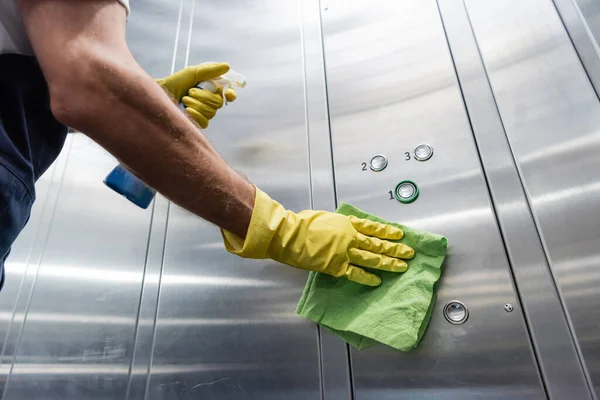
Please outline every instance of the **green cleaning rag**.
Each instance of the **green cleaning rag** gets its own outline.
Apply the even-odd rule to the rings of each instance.
[[[373,215],[368,214],[348,204],[342,203],[335,212],[346,215],[351,215],[396,226],[403,230],[405,236],[399,241],[415,248],[415,257],[408,261],[408,270],[401,274],[383,271],[369,270],[382,278],[382,284],[377,287],[370,287],[316,272],[311,272],[296,311],[301,315],[325,327],[343,340],[360,350],[379,342],[402,351],[407,351],[416,347],[422,337],[430,319],[436,295],[437,285],[442,272],[442,266],[446,253],[447,241],[445,237],[420,231],[409,227],[389,222]]]

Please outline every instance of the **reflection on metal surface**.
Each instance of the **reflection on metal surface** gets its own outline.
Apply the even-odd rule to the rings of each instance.
[[[444,0],[439,2],[450,46],[479,151],[503,236],[511,260],[512,270],[518,286],[522,304],[535,348],[536,356],[542,371],[547,392],[551,398],[590,398],[590,393],[586,386],[586,380],[557,291],[548,267],[547,261],[513,157],[487,76],[486,71],[482,63],[470,22],[462,0]],[[489,18],[498,18],[498,13],[490,13]],[[504,7],[499,3],[494,3],[495,7]],[[512,45],[506,50],[510,53],[513,49]],[[505,79],[512,79],[512,73]],[[477,15],[471,15],[473,21]]]
[[[444,316],[450,324],[460,325],[465,323],[469,316],[469,312],[466,306],[459,301],[455,300],[450,302],[445,305],[443,310]]]
[[[136,3],[128,25],[128,41],[139,63],[155,77],[207,60],[225,60],[248,77],[250,84],[235,103],[221,110],[205,134],[229,162],[288,208],[335,210],[336,197],[389,220],[447,236],[450,248],[431,321],[419,349],[403,354],[380,345],[357,352],[332,335],[294,314],[307,274],[270,261],[242,260],[223,251],[219,230],[158,196],[152,211],[139,210],[104,188],[102,179],[116,161],[83,135],[71,135],[65,152],[38,184],[38,201],[29,224],[14,248],[7,265],[8,285],[0,295],[0,387],[6,399],[183,399],[187,398],[324,400],[437,398],[443,400],[465,399],[544,398],[589,398],[585,380],[536,227],[537,222],[590,372],[597,381],[600,341],[595,333],[598,319],[589,306],[600,302],[597,208],[600,182],[592,172],[600,169],[600,114],[594,94],[549,0],[466,2],[499,105],[500,120],[462,0],[440,0],[439,12],[435,2],[383,0],[374,5],[357,0],[330,0],[325,8],[316,0],[243,2],[150,0]],[[595,7],[589,0],[574,0],[589,28],[587,38],[594,37]],[[565,18],[566,0],[554,0],[572,37],[574,31]],[[357,166],[370,159],[368,167],[383,174],[356,173]],[[393,200],[415,199],[421,188],[420,200],[407,208]],[[534,342],[545,385],[541,381],[530,342]],[[520,296],[515,294],[506,248]],[[368,77],[369,91],[355,84]],[[525,193],[529,195],[536,221],[529,210]],[[214,22],[235,19],[233,27]],[[414,178],[415,182],[396,183],[402,177]]]
[[[587,279],[586,286],[598,287],[597,265],[589,265],[588,260],[600,255],[600,198],[595,190],[589,190],[600,184],[600,134],[600,106],[597,95],[586,74],[553,4],[544,0],[521,2],[514,0],[482,2],[468,0],[466,4],[504,126],[537,227],[556,284],[559,288],[576,340],[596,395],[600,395],[600,336],[598,330],[600,316],[596,311],[600,302],[600,291],[586,291],[580,282]],[[576,370],[576,366],[567,367],[558,355],[553,360],[562,373]],[[547,310],[547,320],[560,311],[556,308]],[[565,343],[551,335],[551,343]],[[580,385],[571,379],[575,391]],[[556,378],[565,381],[564,375]],[[563,201],[568,193],[568,202]]]
[[[417,398],[458,399],[545,398],[521,310],[506,313],[499,304],[518,302],[512,283],[507,259],[486,186],[436,4],[417,0],[377,2],[377,7],[360,0],[329,0],[329,11],[322,13],[337,191],[339,199],[391,221],[445,235],[449,243],[449,252],[435,308],[425,336],[415,352],[401,353],[382,346],[351,352],[354,383],[355,399],[406,399]],[[391,159],[413,149],[426,138],[442,151],[425,163],[407,162],[389,163],[385,174],[356,174],[356,168],[368,154],[376,154],[383,149],[398,149],[396,153],[385,152]],[[421,189],[419,200],[407,207],[400,207],[385,194],[404,176],[409,176]],[[457,298],[469,305],[471,315],[465,324],[458,326],[450,325],[443,316],[442,305]],[[369,90],[355,84],[368,76]],[[481,287],[494,288],[493,295],[485,294]],[[469,277],[468,287],[459,277]]]
[[[89,399],[126,398],[141,285],[143,277],[150,215],[126,204],[102,185],[103,177],[117,164],[115,160],[82,134],[71,134],[54,168],[52,183],[48,191],[44,190],[47,173],[37,185],[37,199],[31,221],[19,241],[32,240],[28,257],[9,257],[8,269],[21,272],[25,278],[21,284],[5,346],[0,370],[4,400],[29,399]],[[161,0],[132,2],[134,9],[128,21],[128,42],[138,62],[155,78],[169,74],[173,52],[173,39],[177,31],[178,4]],[[20,286],[15,276],[0,295],[4,307],[4,296],[11,293],[13,285]],[[36,221],[36,208],[43,208],[40,224]],[[37,231],[34,239],[26,233],[31,227]],[[18,242],[12,255],[20,254]],[[142,325],[154,323],[143,319]]]
[[[212,225],[172,205],[169,214],[156,325],[151,356],[150,372],[145,395],[150,399],[210,398],[221,399],[321,399],[319,339],[316,326],[292,313],[305,284],[307,273],[264,260],[249,260],[236,257],[211,244],[222,241],[219,230]],[[299,4],[270,0],[258,2],[210,0],[197,3],[186,33],[191,32],[188,44],[189,63],[194,64],[210,60],[224,60],[248,78],[248,86],[235,102],[223,108],[204,132],[220,154],[252,181],[288,208],[299,210],[311,208],[311,185],[307,145],[319,144],[319,137],[312,136],[307,140],[308,125],[305,99],[318,97],[318,81],[305,81],[313,69],[305,71],[303,56],[311,57],[314,47],[303,48],[301,27],[302,17]],[[314,193],[331,187],[330,163],[315,158],[315,167],[312,172]],[[326,111],[323,104],[309,110],[318,119],[309,123],[312,130],[326,129]],[[221,282],[214,286],[189,285],[177,279],[183,276],[197,276],[196,281]],[[235,20],[234,28],[214,21]],[[176,63],[176,69],[183,67],[183,63]],[[228,285],[226,277],[236,284]]]
[[[565,27],[567,28],[569,36],[575,47],[590,80],[598,96],[600,95],[600,4],[597,0],[553,0],[553,1]]]
[[[422,144],[418,146],[415,149],[413,154],[415,159],[419,161],[426,161],[430,159],[433,155],[433,149],[430,145],[426,144]]]
[[[65,390],[74,398],[91,398],[124,397],[128,376],[118,377],[98,374],[78,375],[68,379],[55,377],[51,373],[43,377],[28,375],[28,366],[50,361],[67,363],[78,362],[86,364],[106,363],[129,366],[147,241],[149,214],[142,210],[132,210],[128,207],[122,207],[122,198],[115,196],[102,185],[102,176],[113,167],[115,160],[100,149],[91,140],[80,134],[74,134],[64,172],[49,226],[40,252],[37,270],[19,331],[12,327],[11,332],[19,335],[10,373],[4,392],[4,399],[64,398]],[[71,279],[63,279],[68,273],[68,269],[52,275],[52,268],[63,263],[78,266],[77,271],[81,278],[74,285]],[[100,265],[104,276],[122,273],[128,277],[137,276],[137,283],[100,279],[94,271]],[[127,324],[103,324],[100,315],[108,315]],[[81,323],[75,316],[96,318],[98,323]],[[59,314],[72,316],[57,324],[51,317]],[[100,386],[92,382],[109,378],[110,383]],[[45,314],[47,318],[35,318]]]
[[[324,60],[321,23],[321,5],[319,0],[300,0],[300,5],[302,16],[302,26],[301,33],[302,37],[303,63],[305,75],[305,105],[309,160],[311,203],[313,209],[334,211],[337,205],[336,199],[329,119],[329,113],[327,101],[326,78]],[[348,400],[352,395],[350,371],[349,346],[327,330],[317,326],[320,355],[320,365],[322,400]]]
[[[0,356],[0,365],[5,367],[0,374],[0,398],[4,398],[7,383],[10,377],[24,325],[24,319],[28,312],[30,298],[35,286],[41,258],[52,222],[60,188],[63,181],[66,164],[72,143],[72,136],[69,135],[65,143],[65,148],[51,168],[42,176],[37,186],[38,201],[34,204],[29,222],[14,244],[6,264],[6,280],[5,285],[0,295],[0,307],[9,312],[2,312],[6,316],[0,324],[1,330],[2,346]]]
[[[383,155],[376,155],[370,160],[369,165],[370,169],[376,172],[382,171],[383,170],[387,167],[388,163],[388,162],[387,158]]]

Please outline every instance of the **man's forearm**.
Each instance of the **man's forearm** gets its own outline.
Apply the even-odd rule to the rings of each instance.
[[[117,158],[143,180],[167,197],[184,208],[243,238],[246,234],[254,203],[254,187],[234,172],[214,150],[192,122],[188,120],[156,82],[142,70],[132,57],[125,43],[125,12],[115,1],[90,1],[82,2],[63,0],[48,2],[41,0],[19,0],[19,4],[38,59],[49,85],[52,111],[60,121],[88,135]]]
[[[243,238],[249,223],[254,201],[254,187],[232,170],[216,152],[197,128],[179,109],[157,84],[132,61],[128,63],[116,63],[107,68],[103,66],[96,66],[98,85],[94,90],[93,100],[86,105],[86,110],[64,111],[64,118],[73,127],[85,133],[116,157],[140,178],[170,199],[184,208]],[[69,114],[78,116],[70,121]]]

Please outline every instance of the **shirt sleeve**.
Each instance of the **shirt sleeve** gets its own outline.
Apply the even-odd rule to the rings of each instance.
[[[127,14],[128,17],[130,13],[130,9],[129,0],[117,0],[125,7]]]

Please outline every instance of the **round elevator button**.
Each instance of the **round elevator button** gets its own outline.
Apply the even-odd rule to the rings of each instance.
[[[378,172],[384,170],[387,166],[388,162],[387,158],[383,155],[380,154],[373,157],[370,161],[369,165],[370,169],[376,172]]]
[[[464,323],[468,319],[469,313],[467,308],[464,304],[459,301],[454,301],[447,303],[444,307],[443,313],[445,317],[450,323],[458,325]]]
[[[396,199],[401,202],[406,204],[411,203],[418,197],[419,191],[417,185],[411,181],[406,180],[399,182],[396,186],[394,191]]]
[[[430,159],[432,157],[433,153],[433,149],[430,145],[426,144],[421,144],[415,148],[414,153],[414,158],[419,161],[426,161]]]

